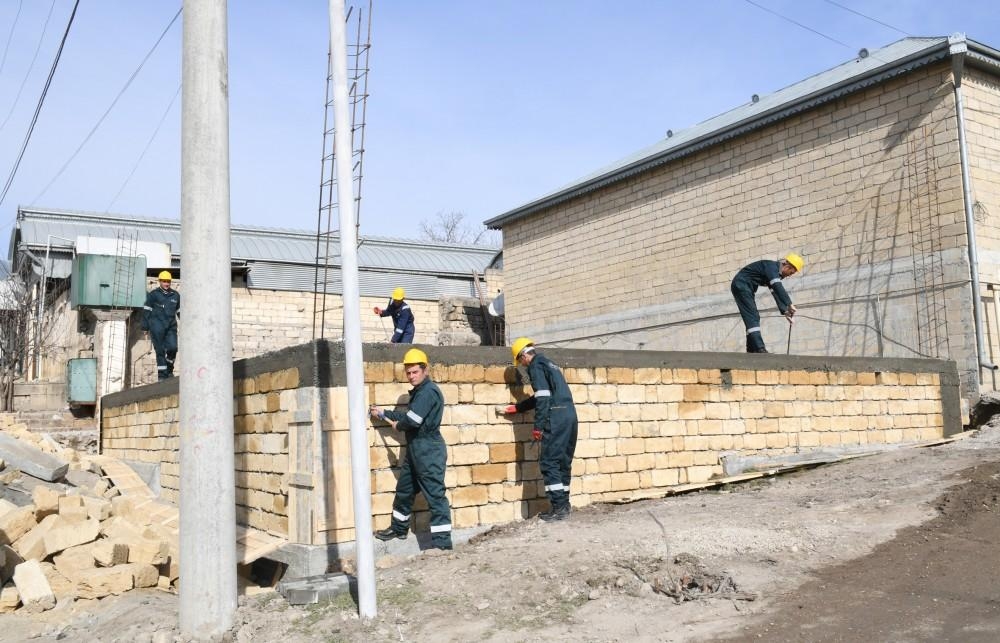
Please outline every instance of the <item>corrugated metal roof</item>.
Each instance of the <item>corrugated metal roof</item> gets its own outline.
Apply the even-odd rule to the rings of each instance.
[[[358,253],[360,291],[365,296],[386,296],[396,287],[404,287],[409,298],[434,299],[442,295],[470,296],[474,290],[471,280],[473,271],[483,273],[498,252],[496,248],[363,236]],[[16,244],[24,244],[38,255],[51,240],[50,277],[68,278],[70,269],[69,255],[77,237],[84,236],[169,243],[176,264],[181,251],[180,221],[60,210],[20,208],[10,244],[12,258]],[[297,230],[243,226],[233,226],[231,236],[232,260],[246,263],[249,269],[247,278],[249,287],[281,290],[314,291],[317,239],[316,233]],[[340,293],[339,240],[335,235],[329,243],[332,268],[327,275],[328,291]],[[319,252],[326,252],[325,238]]]
[[[533,201],[486,221],[486,226],[500,229],[504,224],[629,177],[768,124],[929,63],[949,56],[949,37],[928,38],[906,38],[811,77],[686,129]],[[969,46],[971,63],[996,64],[997,51],[963,37],[959,41]]]
[[[21,208],[11,242],[11,256],[15,241],[36,248],[44,248],[51,238],[52,248],[69,248],[78,236],[88,236],[156,241],[169,244],[174,257],[181,255],[180,220],[174,220],[57,210]],[[358,255],[359,267],[414,272],[470,275],[473,270],[483,272],[498,251],[494,248],[375,237],[362,237]],[[231,234],[231,252],[233,260],[303,263],[314,265],[317,249],[316,233],[298,230],[244,226],[233,226]],[[333,237],[329,246],[333,254],[331,263],[338,264],[339,238]]]

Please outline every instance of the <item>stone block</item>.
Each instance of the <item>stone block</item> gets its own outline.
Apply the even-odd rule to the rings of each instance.
[[[24,560],[10,545],[0,545],[0,586],[9,581],[13,574],[14,568]]]
[[[160,576],[157,567],[151,564],[141,563],[130,563],[123,566],[131,571],[134,587],[139,588],[153,587],[157,585]]]
[[[13,612],[20,604],[20,596],[16,587],[12,582],[6,582],[0,590],[0,614]]]
[[[94,541],[100,532],[100,521],[88,518],[81,521],[67,520],[60,515],[57,523],[52,526],[44,536],[46,555],[51,555],[68,548]]]
[[[62,479],[69,468],[69,463],[43,452],[39,449],[25,442],[5,433],[0,433],[0,457],[8,466],[39,479],[51,482]]]
[[[506,464],[482,464],[472,466],[472,480],[474,484],[484,484],[508,481],[508,468]]]
[[[134,587],[134,574],[130,565],[120,565],[115,567],[95,568],[83,571],[74,579],[77,584],[77,592],[80,599],[95,599],[114,594],[118,595],[130,590]]]
[[[486,487],[482,486],[469,486],[451,490],[451,505],[454,507],[466,507],[486,504],[488,501],[488,491]]]
[[[86,508],[83,503],[82,496],[63,496],[59,498],[58,503],[59,504],[58,513],[65,520],[71,522],[82,522],[88,518],[88,514]]]
[[[12,580],[18,591],[24,609],[30,613],[38,613],[55,607],[56,600],[48,581],[43,572],[37,560],[26,560],[15,568]]]
[[[66,598],[75,598],[77,594],[77,590],[76,583],[58,571],[53,563],[45,562],[41,562],[40,566],[57,600],[57,602]]]
[[[38,485],[32,491],[32,502],[35,507],[35,516],[37,521],[41,521],[45,517],[58,512],[58,503],[59,499],[62,494],[58,490],[42,485]]]
[[[110,500],[103,498],[96,498],[87,496],[83,496],[83,503],[89,517],[95,520],[102,521],[110,517],[112,512],[112,505]]]
[[[102,538],[94,543],[91,551],[95,562],[100,566],[107,567],[124,564],[128,563],[128,558],[129,548],[127,543],[106,538]]]
[[[0,545],[7,545],[14,542],[34,527],[37,523],[35,516],[35,508],[32,504],[10,510],[0,515]]]
[[[42,560],[47,554],[44,541],[44,537],[58,520],[58,515],[51,514],[46,516],[30,530],[17,540],[13,545],[14,550],[25,560],[31,559]]]

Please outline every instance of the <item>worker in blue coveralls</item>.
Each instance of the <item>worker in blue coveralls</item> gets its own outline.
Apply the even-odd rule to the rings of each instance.
[[[801,271],[804,265],[804,259],[798,254],[790,253],[778,260],[760,260],[747,265],[738,272],[731,283],[731,290],[746,328],[746,352],[751,353],[767,353],[761,332],[760,317],[755,300],[755,294],[759,286],[767,286],[771,291],[781,313],[792,323],[796,309],[781,281]]]
[[[521,336],[511,345],[515,365],[519,364],[526,367],[534,395],[502,409],[506,413],[522,412],[534,409],[533,439],[541,442],[539,461],[546,495],[550,503],[550,510],[538,514],[541,519],[547,521],[565,520],[571,513],[570,496],[571,472],[578,432],[578,420],[571,392],[560,369],[544,355],[537,352],[533,340]]]
[[[147,292],[141,324],[142,330],[149,332],[155,352],[157,367],[158,380],[164,380],[173,376],[174,363],[178,349],[177,334],[177,318],[180,307],[180,294],[172,289],[172,274],[168,271],[161,271],[158,276],[159,287]]]
[[[445,473],[447,457],[446,444],[439,431],[444,407],[443,393],[429,376],[427,355],[421,349],[411,348],[404,356],[403,361],[406,377],[413,388],[409,391],[409,402],[405,411],[384,410],[372,405],[369,411],[371,418],[387,421],[394,429],[406,432],[406,453],[401,462],[393,504],[391,523],[389,527],[375,532],[375,537],[381,540],[405,539],[409,533],[413,503],[417,490],[423,494],[430,511],[430,528],[433,547],[444,550],[452,549],[450,506],[445,493]]]
[[[394,324],[394,332],[390,341],[394,343],[412,343],[415,333],[414,318],[410,307],[405,301],[405,292],[403,288],[397,286],[392,293],[390,302],[386,308],[374,307],[374,312],[381,317],[391,316]]]

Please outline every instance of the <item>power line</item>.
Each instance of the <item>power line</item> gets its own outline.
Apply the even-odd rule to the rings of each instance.
[[[75,0],[73,8],[54,60],[42,91],[33,116],[24,140],[16,160],[0,196],[0,206],[5,200],[23,157],[32,133],[37,122],[39,115],[62,53],[78,8],[80,0]]]
[[[13,22],[12,23],[4,49],[2,57],[0,60],[0,74],[2,74],[6,61],[10,45],[22,10],[23,0],[19,0],[17,11]]]
[[[9,121],[19,101],[27,81],[35,64],[43,42],[45,34],[57,0],[52,0],[49,11],[44,23],[43,28],[30,63],[21,82],[14,100],[2,124],[0,124],[0,133]]]
[[[890,24],[884,22],[841,4],[832,0],[824,0],[824,1],[841,9],[859,16],[875,23],[893,30],[906,36],[911,36],[913,35]]]
[[[150,147],[165,121],[181,91],[181,85],[179,85],[176,91],[162,115],[155,129],[119,190],[114,197],[105,208],[105,212],[109,212],[128,184],[141,163],[146,153]]]
[[[850,45],[799,22],[796,21],[773,10],[763,6],[751,0],[743,0],[749,4],[806,30],[830,41],[854,51]]]
[[[92,137],[113,109],[121,97],[137,76],[145,64],[155,51],[160,43],[181,14],[182,9],[178,9],[176,13],[155,42],[108,107],[76,149],[61,167],[56,174],[32,201],[38,203],[47,191],[60,177]]]

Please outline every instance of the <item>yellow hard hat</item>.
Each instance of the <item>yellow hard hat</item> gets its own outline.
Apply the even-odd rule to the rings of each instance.
[[[514,364],[517,364],[517,360],[521,353],[526,347],[534,345],[534,341],[526,337],[520,337],[513,342],[511,349]]]
[[[391,297],[394,300],[403,300],[405,297],[405,292],[402,287],[398,287],[393,290]]]
[[[168,271],[161,271],[158,275],[158,280],[165,281],[172,281],[172,274]]]
[[[410,348],[405,354],[402,361],[404,365],[415,364],[421,364],[425,365],[430,364],[426,354],[422,350],[415,348]]]
[[[793,253],[788,253],[784,258],[786,262],[795,267],[796,271],[800,272],[803,268],[805,263],[803,258],[799,254]]]

